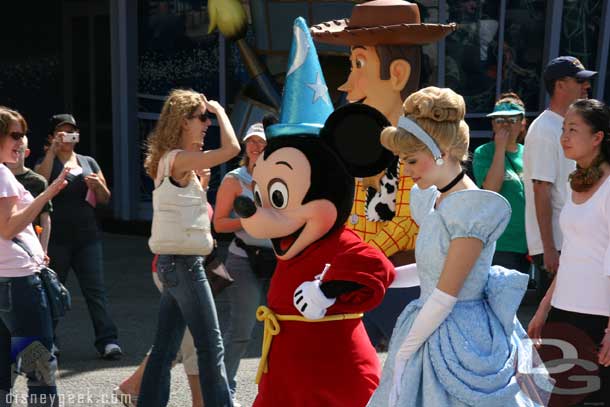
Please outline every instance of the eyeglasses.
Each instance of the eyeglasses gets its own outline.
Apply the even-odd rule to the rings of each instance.
[[[198,119],[203,123],[204,123],[208,120],[212,120],[210,115],[207,111],[198,115],[194,115],[189,117],[189,119],[193,119],[197,118]]]
[[[254,137],[249,137],[245,142],[246,144],[251,143],[265,146],[267,143],[266,141],[261,139],[257,139]]]
[[[499,125],[507,123],[510,124],[515,124],[520,122],[521,120],[522,119],[518,116],[513,116],[509,117],[494,117],[493,122]]]
[[[12,132],[8,135],[16,141],[20,140],[28,134],[21,132]]]

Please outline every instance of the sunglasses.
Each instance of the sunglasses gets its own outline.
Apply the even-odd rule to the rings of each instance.
[[[205,112],[198,115],[194,115],[189,117],[189,119],[193,119],[197,118],[198,119],[203,123],[204,123],[208,120],[211,120],[211,116],[209,112]]]
[[[17,141],[21,139],[27,135],[26,133],[20,132],[12,132],[8,134],[10,135],[9,136],[14,139],[13,140]]]
[[[520,123],[521,119],[519,116],[513,116],[511,117],[497,117],[493,119],[493,122],[500,125],[505,123],[512,124]]]

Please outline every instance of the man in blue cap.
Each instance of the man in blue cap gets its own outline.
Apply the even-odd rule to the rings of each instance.
[[[591,87],[590,81],[598,72],[587,70],[578,59],[570,56],[560,56],[550,61],[544,71],[543,76],[545,87],[551,98],[549,107],[531,124],[525,140],[523,162],[526,205],[526,233],[529,253],[536,267],[537,296],[539,300],[544,296],[558,267],[560,250],[563,239],[559,226],[559,214],[564,204],[568,186],[568,176],[575,168],[575,162],[566,158],[563,153],[560,142],[564,117],[570,105],[578,99],[588,98],[588,91]]]

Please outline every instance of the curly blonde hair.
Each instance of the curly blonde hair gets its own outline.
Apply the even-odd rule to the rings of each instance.
[[[199,107],[204,104],[204,96],[190,89],[173,89],[164,104],[159,118],[154,129],[148,137],[146,144],[146,154],[144,163],[144,167],[147,173],[151,178],[156,179],[158,164],[162,156],[167,152],[180,147],[182,132],[182,128],[183,120],[192,116]]]
[[[466,109],[463,97],[448,88],[427,87],[409,96],[403,104],[404,115],[413,120],[434,139],[442,151],[447,151],[450,156],[461,162],[468,160],[469,129],[464,119]],[[420,151],[428,150],[426,145],[417,138],[402,128],[396,127],[386,127],[381,134],[381,143],[388,149],[398,155],[408,155]]]

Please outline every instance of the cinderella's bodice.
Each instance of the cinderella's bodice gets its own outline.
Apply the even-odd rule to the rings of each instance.
[[[460,301],[467,300],[482,299],[489,276],[489,272],[497,238],[501,235],[510,219],[511,211],[509,204],[501,195],[490,191],[480,190],[463,190],[449,194],[435,209],[435,202],[440,194],[434,186],[423,191],[416,186],[411,190],[411,208],[412,216],[420,228],[415,251],[418,272],[421,285],[421,297],[424,301],[435,288],[442,272],[451,240],[459,237],[480,239],[483,243],[483,249],[473,268],[469,274],[458,297]]]

